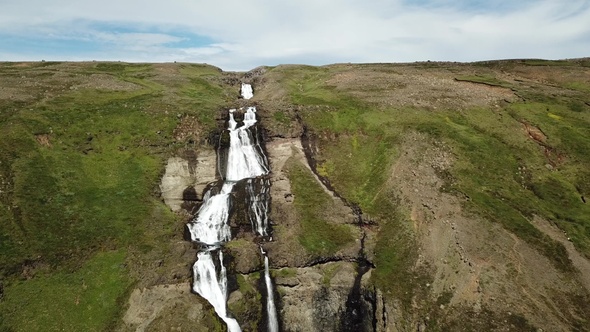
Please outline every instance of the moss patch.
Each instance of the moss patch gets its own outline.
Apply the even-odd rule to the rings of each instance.
[[[143,272],[124,269],[115,273],[108,269],[101,253],[114,251],[120,264],[132,257],[130,268],[139,269],[149,265],[140,260],[151,260],[155,253],[165,256],[172,236],[182,234],[176,225],[177,219],[157,197],[157,187],[166,157],[185,144],[175,140],[173,132],[183,114],[201,119],[198,130],[215,126],[215,114],[228,99],[230,89],[222,83],[220,71],[209,66],[132,64],[120,63],[47,63],[0,66],[0,86],[20,87],[11,91],[16,97],[0,98],[0,248],[0,272],[7,294],[0,311],[5,329],[82,331],[105,330],[115,313],[120,314],[122,303],[115,302],[124,292],[132,276],[140,276]],[[92,304],[97,310],[94,317],[64,299],[55,299],[58,293],[80,295],[80,307],[85,296],[74,280],[69,287],[67,273],[105,277],[104,286],[95,281],[94,291],[106,290],[96,301],[104,301],[104,305]],[[24,296],[17,314],[11,311],[16,302],[14,288],[31,295],[36,288],[43,297],[36,306],[33,295]],[[42,304],[54,311],[54,315],[40,313]],[[24,274],[31,280],[19,280]],[[164,70],[173,75],[161,75]],[[206,91],[202,95],[192,91]]]
[[[286,164],[286,168],[295,198],[294,204],[300,217],[301,227],[301,232],[299,235],[299,241],[304,248],[310,253],[322,255],[329,255],[334,253],[353,241],[351,230],[349,225],[339,225],[328,222],[325,216],[332,208],[333,202],[331,198],[323,189],[309,170],[301,162],[291,157]]]
[[[123,251],[98,253],[86,262],[81,268],[74,271],[63,271],[51,274],[39,274],[32,280],[14,282],[5,288],[5,295],[3,300],[0,304],[0,309],[3,313],[5,327],[9,327],[15,331],[105,331],[121,315],[120,306],[125,299],[126,292],[130,284],[124,265],[125,255]]]

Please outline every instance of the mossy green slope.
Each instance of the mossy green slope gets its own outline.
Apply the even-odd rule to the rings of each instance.
[[[309,169],[299,161],[294,158],[290,158],[285,165],[295,198],[294,202],[299,218],[301,230],[299,236],[299,242],[309,253],[317,255],[333,255],[340,249],[349,244],[354,240],[351,232],[350,225],[334,224],[328,222],[325,213],[331,210],[333,203],[332,199],[324,190],[314,177]]]
[[[337,65],[321,67],[291,66],[274,68],[269,73],[288,93],[288,98],[299,107],[302,120],[310,132],[317,137],[321,152],[317,156],[318,172],[327,177],[336,190],[350,201],[360,205],[364,212],[376,218],[381,225],[376,255],[377,267],[374,276],[378,283],[408,267],[411,259],[404,266],[391,252],[402,252],[411,242],[411,236],[398,236],[405,228],[397,226],[405,213],[392,213],[396,208],[391,192],[386,186],[390,168],[397,155],[400,140],[409,131],[418,131],[442,142],[451,150],[456,159],[452,170],[445,176],[448,182],[444,190],[469,198],[464,207],[473,213],[501,224],[508,230],[535,247],[554,262],[555,266],[564,271],[570,271],[572,267],[564,247],[541,232],[530,223],[534,214],[550,220],[566,232],[580,252],[590,258],[590,205],[584,202],[588,197],[588,179],[590,140],[590,98],[583,92],[589,83],[583,80],[572,82],[557,76],[550,85],[533,81],[506,81],[505,72],[519,72],[519,66],[586,67],[589,61],[568,62],[516,61],[480,63],[469,66],[429,63],[404,66],[416,71],[435,69],[456,80],[510,89],[520,98],[487,107],[440,108],[407,106],[375,102],[373,96],[384,96],[388,92],[380,87],[378,81],[361,80],[357,85],[338,84],[338,79],[346,76],[361,78],[376,73],[394,73],[397,65]],[[523,123],[541,128],[548,138],[541,144],[527,137]]]
[[[221,81],[221,72],[212,66],[177,64],[160,65],[113,63],[5,63],[0,68],[0,85],[11,88],[13,94],[0,97],[0,215],[0,270],[5,295],[0,305],[0,329],[20,331],[99,331],[107,329],[120,314],[127,291],[133,282],[126,264],[127,252],[148,252],[153,248],[166,248],[171,237],[179,235],[176,217],[155,196],[165,157],[187,143],[175,139],[173,132],[182,118],[189,116],[197,118],[203,132],[215,127],[215,114],[231,97],[231,92]]]

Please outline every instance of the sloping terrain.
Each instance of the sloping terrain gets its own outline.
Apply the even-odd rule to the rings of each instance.
[[[0,63],[0,331],[225,330],[209,304],[190,292],[190,267],[197,251],[183,239],[183,226],[198,206],[207,183],[215,180],[215,145],[225,124],[224,109],[244,105],[238,98],[240,82],[252,83],[266,150],[271,168],[271,215],[274,241],[261,243],[270,256],[282,331],[338,330],[419,331],[493,330],[498,331],[590,331],[590,290],[590,116],[590,59],[560,61],[518,60],[477,63],[341,64],[321,67],[293,66],[261,67],[247,73],[224,73],[211,66],[187,64],[66,63]],[[264,330],[264,308],[260,288],[262,264],[258,250],[238,214],[232,221],[236,239],[226,246],[232,257],[229,308],[244,330]]]

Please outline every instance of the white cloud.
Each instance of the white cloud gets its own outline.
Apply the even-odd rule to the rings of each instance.
[[[68,38],[109,44],[108,52],[96,51],[96,60],[153,61],[184,61],[207,62],[229,70],[246,70],[262,64],[272,65],[287,62],[319,64],[335,62],[387,62],[429,60],[471,61],[499,58],[570,58],[590,55],[590,4],[589,0],[533,0],[516,3],[507,0],[467,1],[432,0],[419,2],[379,0],[371,1],[349,0],[300,0],[296,2],[264,0],[195,1],[181,0],[170,1],[136,0],[117,1],[109,0],[97,1],[39,0],[1,1],[0,8],[0,34],[34,38]],[[205,35],[213,41],[210,45],[186,45],[189,34]],[[3,49],[0,45],[0,56],[29,56],[16,49]],[[124,32],[110,31],[109,26],[125,26]],[[62,56],[69,59],[77,56],[64,50]],[[39,58],[49,58],[38,53]]]

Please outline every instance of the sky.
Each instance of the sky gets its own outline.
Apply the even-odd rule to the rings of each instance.
[[[265,0],[17,0],[0,0],[0,61],[77,61],[180,62],[208,63],[226,70],[246,71],[259,66],[291,63],[317,65],[347,62],[359,63],[376,62],[452,61],[466,62],[499,59],[528,58],[558,59],[590,57],[590,0]]]

